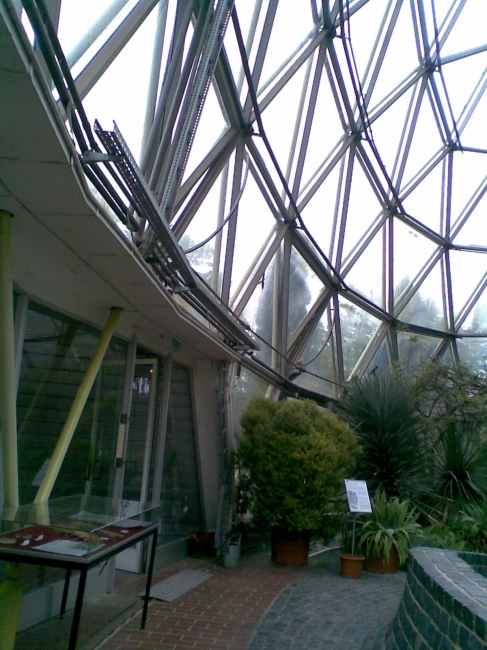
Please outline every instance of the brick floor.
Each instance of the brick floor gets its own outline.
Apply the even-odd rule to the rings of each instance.
[[[302,573],[304,569],[272,566],[267,555],[257,555],[244,560],[240,568],[228,570],[219,566],[211,567],[212,577],[172,603],[154,601],[150,603],[145,630],[139,630],[140,614],[134,617],[97,646],[101,650],[122,650],[135,648],[165,650],[186,650],[190,648],[197,650],[245,650],[259,622],[281,591]]]
[[[150,601],[145,631],[139,629],[143,601],[135,595],[145,587],[145,576],[117,572],[116,591],[83,606],[77,650],[190,650],[362,650],[374,648],[378,630],[382,632],[394,614],[404,586],[405,575],[391,576],[364,575],[362,580],[345,580],[338,575],[338,555],[334,551],[312,558],[308,566],[301,568],[281,567],[271,564],[269,553],[260,552],[244,557],[239,568],[228,570],[216,565],[214,560],[185,559],[154,573],[153,584],[185,569],[205,569],[213,573],[212,577],[172,603]],[[66,614],[63,620],[53,619],[17,635],[15,650],[66,650],[73,612]]]

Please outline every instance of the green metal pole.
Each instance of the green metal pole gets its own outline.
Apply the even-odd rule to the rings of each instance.
[[[12,215],[5,211],[0,210],[0,388],[0,407],[4,492],[4,507],[15,507],[19,506],[18,485],[17,428],[16,403],[16,387],[14,331],[12,265],[12,242],[11,225]]]
[[[75,430],[80,418],[101,365],[122,310],[118,308],[112,308],[94,354],[80,386],[52,456],[48,467],[40,486],[34,502],[38,503],[48,500],[73,436]]]
[[[19,578],[20,574],[20,565],[15,563],[10,562],[6,565],[4,573],[6,577],[0,586],[0,650],[13,650],[14,648],[20,607],[22,596],[22,591]]]

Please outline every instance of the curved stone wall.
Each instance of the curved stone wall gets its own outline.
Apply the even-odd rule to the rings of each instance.
[[[420,547],[411,550],[407,581],[401,604],[394,620],[386,633],[385,650],[476,650],[487,649],[487,578],[487,555],[467,553]]]

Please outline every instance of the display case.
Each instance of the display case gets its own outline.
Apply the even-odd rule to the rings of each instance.
[[[50,500],[40,504],[31,504],[0,511],[0,560],[67,569],[60,610],[60,618],[64,615],[68,596],[71,572],[78,571],[79,575],[75,607],[71,627],[68,650],[75,650],[88,571],[92,568],[145,539],[152,538],[141,622],[141,630],[145,627],[160,516],[160,503],[142,503],[81,495]]]
[[[140,532],[158,522],[160,514],[159,504],[152,504],[81,495],[77,495],[50,500],[40,504],[32,504],[4,510],[0,512],[0,550],[18,551],[23,554],[27,552],[44,553],[82,558],[92,557],[129,542],[139,536]]]

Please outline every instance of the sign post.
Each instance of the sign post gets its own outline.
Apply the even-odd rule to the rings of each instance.
[[[366,481],[358,480],[351,480],[345,479],[345,486],[348,500],[349,510],[353,516],[352,539],[352,556],[355,556],[355,532],[356,514],[361,513],[368,514],[372,513],[372,509],[368,492]]]

